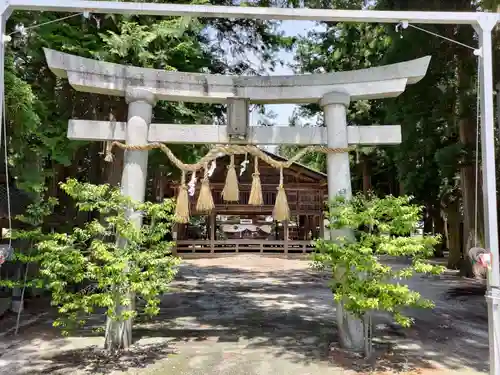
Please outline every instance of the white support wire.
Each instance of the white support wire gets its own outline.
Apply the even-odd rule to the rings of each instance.
[[[396,32],[400,32],[400,28],[402,29],[406,29],[410,27],[428,34],[442,39],[469,49],[473,50],[475,56],[480,56],[482,51],[478,48],[474,47],[453,39],[431,31],[421,27],[411,24],[406,21],[403,21],[397,24],[396,24],[395,28]]]
[[[477,72],[476,97],[477,95],[476,104],[476,123],[475,156],[475,174],[474,197],[474,247],[478,247],[478,205],[479,173],[479,137],[481,116],[480,107],[481,103],[480,90],[480,58],[478,55],[477,60]]]
[[[5,95],[4,93],[2,105],[3,109],[3,116],[1,124],[2,128],[3,127],[2,131],[4,154],[4,160],[6,188],[7,202],[8,224],[8,229],[9,251],[12,247],[12,215],[11,204],[10,183],[8,157],[7,125],[6,114],[6,102]],[[21,293],[21,299],[19,307],[17,313],[15,331],[15,335],[17,335],[19,329],[21,313],[24,303],[24,294],[26,287],[26,282],[28,266],[27,264],[24,280],[23,287]]]
[[[12,230],[11,199],[9,177],[8,152],[7,132],[6,109],[6,104],[5,93],[4,95],[2,104],[3,110],[3,117],[1,125],[3,127],[2,132],[4,152],[4,158],[5,176],[6,184],[7,206],[8,221],[9,239],[9,250],[12,245]]]
[[[450,42],[472,50],[475,56],[477,56],[477,73],[476,94],[477,98],[476,103],[476,128],[475,151],[475,165],[474,210],[474,247],[478,247],[478,195],[479,161],[479,136],[481,115],[480,110],[481,101],[480,92],[480,59],[482,52],[480,48],[477,48],[439,34],[418,26],[410,24],[406,21],[402,21],[395,26],[396,32],[400,32],[400,29],[406,29],[410,27]]]
[[[88,18],[89,13],[85,12],[83,13],[79,13],[73,14],[63,17],[45,22],[39,24],[35,24],[31,26],[25,27],[24,26],[16,27],[16,30],[8,34],[8,36],[11,36],[15,34],[21,34],[25,35],[26,31],[34,29],[50,24],[55,23],[78,16],[82,15],[86,18]]]
[[[7,206],[9,239],[9,249],[12,249],[12,216],[9,172],[7,131],[6,108],[5,89],[2,104],[3,112],[2,121],[0,121],[0,126],[3,127],[1,134],[3,138],[5,175],[6,183]],[[62,17],[57,19],[26,27],[22,25],[16,27],[16,30],[4,36],[0,42],[5,43],[10,41],[12,35],[17,34],[26,35],[27,31],[72,18],[82,15],[87,19],[91,16],[89,12],[84,12]],[[34,244],[30,244],[30,247],[23,277],[23,286],[21,290],[20,301],[20,305],[17,314],[14,334],[17,335],[19,331],[21,315],[24,307],[24,297],[26,289],[30,260]]]
[[[23,285],[21,292],[20,301],[20,305],[17,314],[16,318],[16,322],[14,334],[17,336],[19,330],[21,314],[24,309],[24,297],[26,288],[27,280],[29,269],[29,264],[30,264],[29,260],[31,257],[34,244],[30,242],[30,248],[28,257],[28,261],[26,264],[25,270],[24,274]]]
[[[421,27],[410,24],[408,26],[426,33],[437,37],[448,41],[462,46],[466,48],[470,49],[474,51],[477,51],[478,49],[472,46],[466,44],[447,37],[431,31]]]
[[[396,25],[396,31],[398,32],[400,27],[404,29],[410,27],[469,49],[473,50],[474,55],[477,56],[477,73],[476,94],[477,98],[476,103],[476,123],[475,156],[475,170],[474,193],[474,226],[473,239],[474,247],[468,251],[477,250],[483,250],[486,254],[490,254],[489,250],[478,248],[479,244],[478,237],[478,213],[479,169],[479,138],[481,119],[481,106],[485,104],[481,102],[481,82],[480,78],[481,72],[481,58],[483,58],[482,48],[476,48],[417,26],[411,25],[406,22],[402,22]],[[490,303],[498,302],[500,299],[496,294],[489,289],[486,293],[486,300]],[[497,354],[494,359],[490,357],[490,359],[493,363],[489,366],[498,366],[497,357],[500,348],[494,348]],[[498,340],[497,336],[498,334],[495,323],[490,321],[494,328],[489,327],[491,335],[491,328],[496,341]],[[490,262],[498,262],[498,259],[491,259]],[[499,286],[489,286],[493,289],[497,289]],[[491,269],[488,265],[488,273],[492,272]],[[490,280],[491,275],[487,275],[487,279]],[[495,375],[499,372],[497,367],[496,371]]]
[[[479,137],[481,117],[480,106],[481,108],[481,96],[480,92],[481,86],[480,78],[481,70],[481,64],[480,60],[482,56],[482,52],[480,48],[476,48],[444,36],[425,29],[420,27],[408,24],[408,22],[402,22],[396,25],[396,30],[398,33],[400,28],[406,29],[408,26],[434,36],[464,47],[473,50],[474,55],[477,56],[477,73],[476,94],[477,98],[476,103],[476,128],[475,151],[475,170],[474,193],[474,235],[473,233],[474,248],[478,248],[478,214],[479,166]],[[486,294],[486,300],[497,301],[500,299],[488,291]],[[491,261],[499,261],[495,259]],[[500,348],[496,348],[497,352]],[[497,334],[495,330],[494,335]]]

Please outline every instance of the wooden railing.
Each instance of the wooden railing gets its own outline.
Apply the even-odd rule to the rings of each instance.
[[[219,240],[215,241],[205,240],[180,240],[176,242],[176,250],[178,255],[188,254],[245,253],[287,254],[307,254],[314,251],[313,241],[256,240],[248,239],[238,239],[236,240]]]

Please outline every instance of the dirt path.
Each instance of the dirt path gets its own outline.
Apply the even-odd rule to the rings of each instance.
[[[335,319],[331,294],[325,281],[308,270],[308,262],[255,256],[239,256],[227,258],[186,261],[173,287],[173,292],[163,299],[161,313],[154,321],[138,321],[134,333],[137,342],[131,353],[115,357],[107,357],[91,346],[100,346],[103,339],[86,334],[81,337],[61,338],[48,321],[26,328],[17,340],[7,337],[0,341],[0,373],[12,375],[56,374],[227,375],[247,375],[370,374],[366,360],[348,355],[336,347]],[[411,374],[414,367],[426,369],[420,374],[478,374],[486,370],[488,354],[487,328],[484,296],[469,296],[467,303],[459,298],[447,298],[446,290],[459,279],[447,276],[439,279],[415,279],[411,283],[426,296],[439,299],[434,312],[415,311],[416,327],[408,331],[401,331],[395,328],[382,316],[376,318],[376,337],[398,345],[377,344],[380,358],[375,362],[380,371],[391,368]]]

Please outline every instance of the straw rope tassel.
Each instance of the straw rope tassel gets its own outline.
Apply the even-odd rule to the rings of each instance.
[[[288,221],[290,217],[290,211],[284,186],[283,168],[280,168],[280,181],[277,194],[276,199],[275,205],[273,211],[273,216],[274,220],[282,222],[283,221]]]
[[[199,212],[209,212],[213,210],[215,206],[214,203],[212,193],[210,189],[208,173],[209,168],[208,167],[208,163],[205,163],[204,170],[204,174],[196,206],[196,210]]]
[[[259,206],[263,205],[263,197],[261,184],[260,175],[258,167],[258,161],[259,159],[256,155],[254,158],[254,172],[252,175],[252,182],[249,200],[248,203],[251,205]]]
[[[177,198],[174,220],[179,223],[183,223],[184,224],[189,222],[189,203],[188,190],[186,184],[186,172],[182,170],[181,179],[181,183],[179,187],[179,190]]]
[[[297,162],[306,154],[310,152],[319,152],[327,154],[349,152],[356,148],[351,147],[345,148],[331,148],[323,146],[309,146],[302,149],[291,158],[286,161],[278,161],[274,159],[257,147],[252,145],[233,145],[219,146],[212,148],[199,160],[193,164],[187,164],[178,159],[170,149],[164,144],[156,142],[143,145],[129,145],[116,141],[112,142],[107,142],[105,160],[112,161],[113,157],[112,153],[113,147],[118,147],[124,150],[147,151],[147,150],[160,149],[176,167],[187,172],[195,172],[201,169],[208,163],[222,155],[231,155],[248,153],[258,157],[272,167],[277,169],[282,168],[289,168],[293,163]]]
[[[113,143],[109,141],[108,140],[105,144],[105,156],[104,160],[109,163],[112,162],[113,162],[114,158],[112,153]]]
[[[234,154],[230,156],[230,164],[229,164],[226,178],[225,185],[222,192],[222,196],[224,201],[235,201],[235,202],[239,201],[239,186],[238,179],[235,167],[235,158]]]

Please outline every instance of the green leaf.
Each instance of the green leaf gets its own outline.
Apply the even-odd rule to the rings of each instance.
[[[424,299],[417,292],[410,290],[407,285],[399,284],[397,280],[409,278],[415,273],[427,273],[440,274],[445,268],[427,263],[423,259],[433,256],[433,247],[440,239],[436,236],[422,236],[413,234],[421,217],[421,207],[410,203],[411,197],[397,197],[389,196],[382,198],[358,194],[348,201],[344,197],[339,197],[330,203],[330,209],[327,215],[331,228],[342,229],[344,235],[329,241],[320,239],[316,241],[316,252],[313,258],[317,269],[332,270],[332,280],[330,284],[335,300],[344,302],[346,309],[355,315],[360,317],[373,310],[385,311],[392,314],[396,322],[405,327],[410,325],[413,321],[400,313],[404,308],[411,307],[428,308],[432,306],[432,302]],[[413,261],[410,267],[393,270],[391,266],[383,263],[379,258],[380,254],[393,256],[412,257]]]

